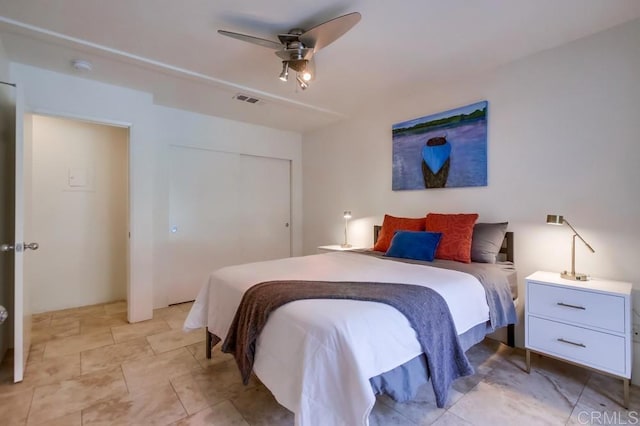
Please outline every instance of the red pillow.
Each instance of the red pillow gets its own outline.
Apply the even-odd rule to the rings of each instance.
[[[381,230],[380,230],[377,241],[375,243],[373,250],[385,252],[389,249],[390,243],[396,231],[400,230],[415,231],[425,231],[425,218],[410,218],[396,217],[385,214]]]
[[[438,232],[442,233],[442,237],[436,251],[435,257],[439,259],[453,260],[467,263],[471,263],[470,251],[471,251],[473,228],[479,214],[439,214],[429,213],[426,217],[425,224],[426,230],[432,232]]]

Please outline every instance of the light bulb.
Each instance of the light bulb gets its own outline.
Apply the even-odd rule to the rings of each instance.
[[[296,79],[299,85],[299,86],[302,90],[306,90],[308,87],[309,86],[307,82],[305,82],[299,75],[295,77],[297,78]]]
[[[288,70],[289,66],[288,62],[284,61],[283,62],[283,68],[281,73],[280,74],[279,79],[284,82],[287,82],[288,80]]]

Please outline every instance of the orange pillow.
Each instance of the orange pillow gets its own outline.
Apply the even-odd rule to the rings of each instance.
[[[442,237],[436,251],[435,257],[439,259],[453,260],[467,263],[471,262],[470,254],[471,250],[473,229],[479,214],[439,214],[429,213],[426,217],[425,224],[426,230],[430,232],[438,232],[442,233]]]
[[[381,230],[380,230],[377,241],[375,243],[373,250],[385,252],[389,249],[390,243],[396,231],[400,230],[415,231],[425,231],[425,218],[407,218],[390,216],[385,214]]]

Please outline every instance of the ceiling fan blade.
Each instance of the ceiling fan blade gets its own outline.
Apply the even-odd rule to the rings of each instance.
[[[289,61],[306,59],[306,60],[310,59],[313,55],[314,51],[312,48],[305,48],[303,49],[287,49],[279,50],[275,52],[277,56],[284,60]]]
[[[357,12],[353,12],[333,19],[318,25],[312,28],[298,37],[306,47],[313,47],[315,51],[322,49],[336,40],[348,31],[361,20],[361,14]]]
[[[271,49],[278,50],[282,48],[281,44],[273,41],[256,37],[238,33],[231,32],[223,30],[218,30],[219,34],[233,38],[243,41],[258,45]]]

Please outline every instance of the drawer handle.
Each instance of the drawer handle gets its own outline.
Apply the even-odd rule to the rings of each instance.
[[[582,306],[568,304],[561,302],[557,302],[557,305],[570,308],[582,310],[586,310],[586,308]]]
[[[558,338],[557,341],[584,348],[587,346],[581,343],[577,343],[567,340],[566,340],[563,338]]]

